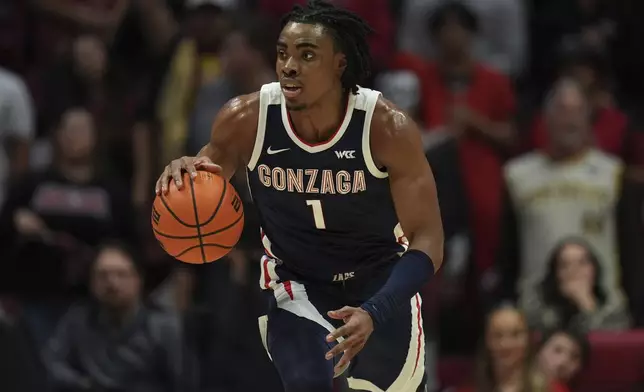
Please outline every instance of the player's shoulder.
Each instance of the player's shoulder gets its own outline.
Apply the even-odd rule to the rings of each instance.
[[[409,114],[404,111],[380,94],[375,104],[373,116],[371,123],[371,132],[374,138],[381,139],[396,139],[417,131],[414,121]]]
[[[229,100],[222,108],[219,115],[225,120],[232,121],[246,121],[254,117],[258,117],[260,100],[260,92],[258,91],[249,94],[239,95]]]
[[[214,121],[212,127],[211,138],[212,142],[228,144],[232,142],[246,144],[254,142],[259,117],[260,97],[259,92],[255,92],[249,94],[237,96],[231,99],[221,108]]]
[[[260,90],[249,94],[237,96],[228,101],[221,110],[220,115],[224,120],[245,123],[254,123],[256,126],[259,116],[260,106],[264,105],[279,104],[281,99],[281,89],[279,83],[275,82],[262,85]]]

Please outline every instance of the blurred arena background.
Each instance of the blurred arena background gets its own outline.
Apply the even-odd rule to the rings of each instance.
[[[279,18],[298,0],[5,0],[0,3],[0,353],[0,389],[4,392],[58,391],[143,392],[280,392],[280,384],[256,332],[263,305],[257,285],[262,244],[243,175],[235,184],[246,203],[246,228],[240,245],[226,260],[207,265],[185,266],[165,255],[152,236],[149,217],[155,179],[170,159],[195,153],[207,142],[213,117],[226,101],[274,80],[274,43],[279,31]],[[644,2],[636,0],[332,0],[364,17],[376,31],[371,40],[375,69],[368,84],[414,116],[425,131],[422,137],[437,181],[446,236],[446,263],[424,295],[429,390],[494,391],[503,390],[502,372],[517,368],[525,391],[644,392],[644,329],[644,241]]]

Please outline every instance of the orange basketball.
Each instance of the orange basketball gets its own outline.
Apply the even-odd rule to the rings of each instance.
[[[179,191],[174,182],[170,181],[169,192],[165,195],[157,195],[153,204],[152,215],[152,227],[158,241],[166,252],[180,261],[196,264],[212,262],[225,256],[237,243],[243,230],[244,220],[243,206],[239,195],[230,183],[221,176],[200,170],[195,179],[191,179],[187,172],[183,174],[184,187]]]

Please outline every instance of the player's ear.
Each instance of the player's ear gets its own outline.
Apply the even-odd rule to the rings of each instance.
[[[343,74],[347,66],[347,62],[346,57],[343,53],[338,53],[335,55],[336,71],[339,76]]]

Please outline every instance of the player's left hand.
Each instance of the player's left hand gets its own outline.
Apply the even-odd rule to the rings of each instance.
[[[361,308],[351,307],[346,306],[338,310],[328,312],[328,316],[331,318],[344,321],[345,325],[335,330],[327,336],[327,341],[332,342],[336,340],[340,337],[346,338],[330,350],[326,355],[326,359],[329,360],[342,353],[344,353],[342,357],[335,367],[336,373],[345,368],[350,362],[363,348],[374,329],[373,321],[370,315],[366,311]]]

